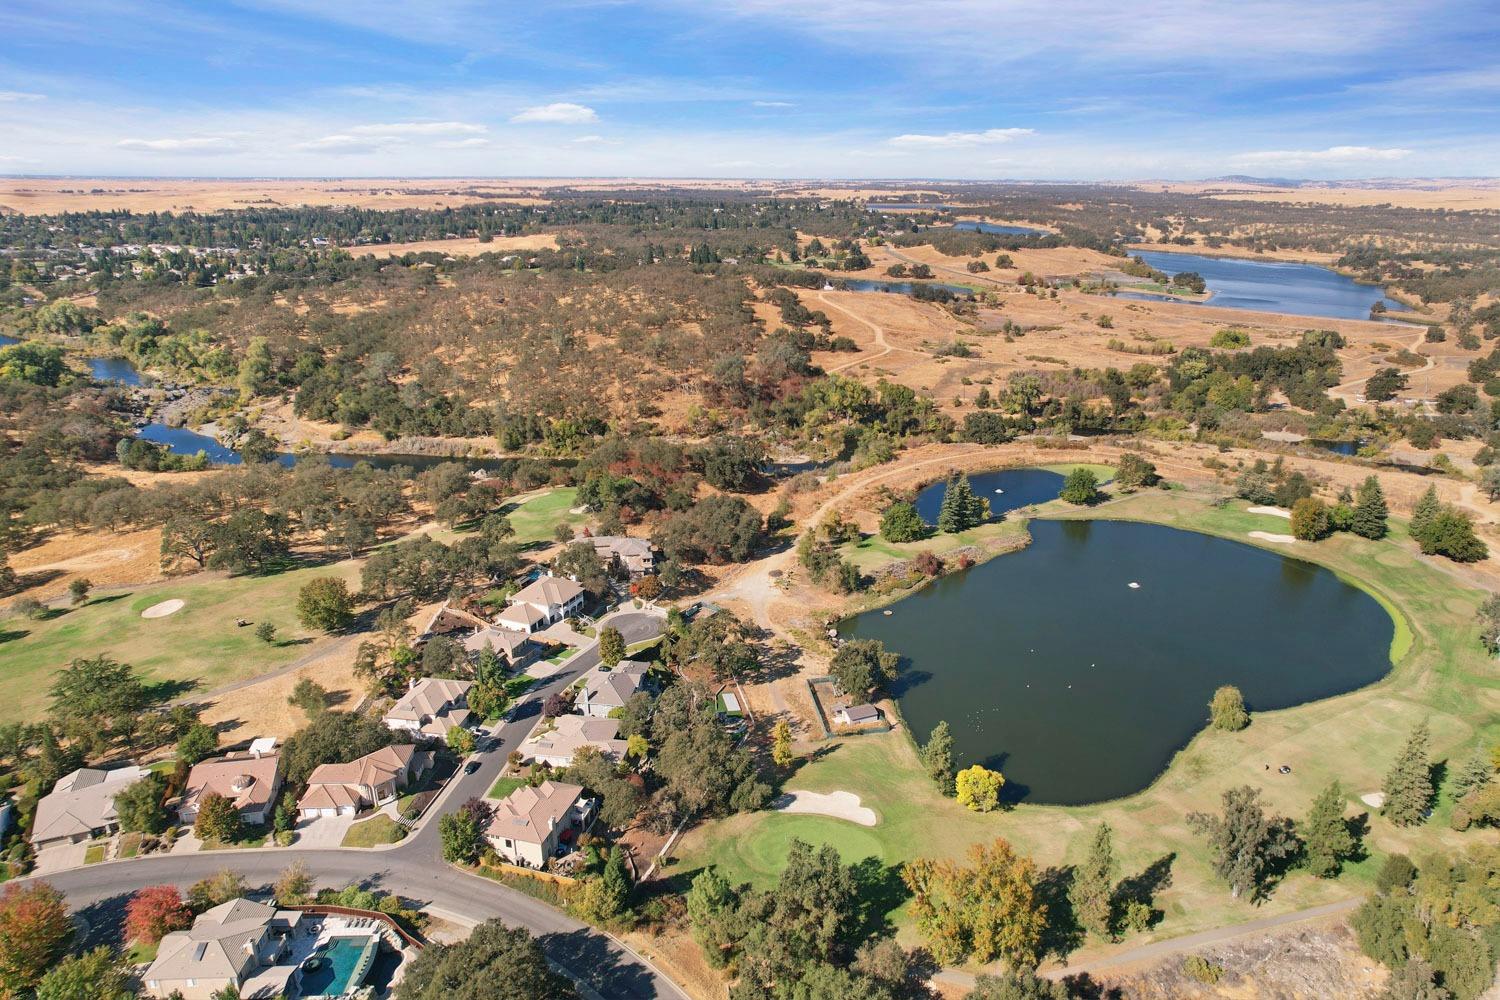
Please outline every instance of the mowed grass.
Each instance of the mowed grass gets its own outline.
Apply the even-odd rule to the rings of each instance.
[[[505,512],[515,532],[514,542],[521,544],[553,541],[557,524],[565,523],[576,528],[581,527],[588,519],[587,514],[576,514],[571,511],[577,504],[577,489],[572,487],[561,487],[529,499]]]
[[[379,814],[371,818],[351,825],[340,846],[348,848],[368,848],[397,842],[405,836],[403,828],[388,816],[383,814]]]
[[[733,881],[764,885],[775,880],[791,838],[832,843],[846,858],[863,853],[891,866],[918,856],[960,858],[971,844],[1002,836],[1045,867],[1078,863],[1098,822],[1110,824],[1123,876],[1170,857],[1171,882],[1156,898],[1166,917],[1147,937],[1131,936],[1122,947],[1305,908],[1366,892],[1387,854],[1459,849],[1485,835],[1448,830],[1451,797],[1444,791],[1433,817],[1423,826],[1402,830],[1373,814],[1365,843],[1371,854],[1333,881],[1292,873],[1260,907],[1233,900],[1211,871],[1202,840],[1186,826],[1188,812],[1218,808],[1223,790],[1243,783],[1258,787],[1271,811],[1302,818],[1319,791],[1334,778],[1343,783],[1349,817],[1369,812],[1358,795],[1376,790],[1412,726],[1426,720],[1433,733],[1434,759],[1450,761],[1450,775],[1477,746],[1500,740],[1500,673],[1480,647],[1474,614],[1483,596],[1413,550],[1398,524],[1390,541],[1372,542],[1346,535],[1293,547],[1263,546],[1326,565],[1396,609],[1399,662],[1387,678],[1357,692],[1255,717],[1240,733],[1202,732],[1149,788],[1128,798],[1082,807],[1028,805],[990,814],[972,813],[937,793],[920,768],[911,739],[903,732],[831,741],[822,757],[808,761],[786,784],[787,789],[854,792],[881,817],[871,829],[834,819],[761,812],[699,826],[683,838],[675,873],[684,882],[707,864],[716,866]],[[1085,511],[1048,504],[1048,514],[1148,521],[1239,539],[1277,519],[1247,513],[1244,503],[1214,508],[1203,498],[1153,489]],[[903,940],[917,940],[902,908],[894,912]],[[1265,763],[1292,765],[1289,776],[1265,771]]]
[[[323,635],[303,629],[296,621],[295,604],[298,589],[315,576],[343,577],[355,591],[359,585],[357,564],[342,563],[263,576],[227,577],[219,573],[202,574],[96,597],[85,605],[60,611],[41,621],[13,617],[0,624],[0,630],[13,637],[0,644],[0,722],[37,720],[45,714],[54,673],[74,658],[104,655],[134,665],[152,682],[174,682],[186,686],[182,693],[203,692],[282,667],[316,648]],[[142,619],[141,611],[173,598],[185,601],[182,609],[164,618]],[[253,625],[268,621],[276,627],[276,638],[268,644],[255,637]],[[255,624],[237,627],[240,617]]]
[[[509,794],[526,783],[525,779],[513,777],[502,777],[498,778],[487,793],[487,797],[498,800],[506,798]]]
[[[924,550],[944,558],[958,549],[969,547],[985,548],[998,542],[1023,536],[1025,532],[1024,522],[1013,515],[999,521],[993,521],[967,531],[949,534],[934,530],[929,536],[918,541],[898,543],[887,541],[877,533],[841,547],[840,554],[860,569],[867,572],[896,561],[910,559]]]

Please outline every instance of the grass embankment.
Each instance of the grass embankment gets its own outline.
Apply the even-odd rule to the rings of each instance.
[[[513,777],[502,777],[498,778],[487,793],[487,797],[498,800],[506,798],[512,792],[526,783],[525,779]]]
[[[762,812],[704,825],[685,837],[674,871],[681,877],[713,864],[732,880],[765,885],[779,873],[791,838],[833,844],[851,861],[870,856],[892,866],[918,856],[960,857],[970,844],[1004,836],[1044,867],[1080,862],[1095,824],[1103,820],[1112,826],[1122,875],[1134,875],[1169,857],[1172,881],[1156,897],[1166,917],[1149,937],[1170,937],[1313,906],[1364,892],[1386,854],[1458,848],[1486,835],[1448,830],[1451,796],[1443,794],[1434,815],[1424,826],[1402,830],[1373,815],[1365,842],[1370,855],[1330,882],[1293,872],[1261,907],[1232,899],[1210,870],[1203,841],[1186,827],[1186,813],[1217,808],[1223,790],[1242,783],[1260,787],[1270,810],[1295,817],[1304,817],[1314,797],[1331,779],[1342,781],[1350,816],[1370,811],[1357,798],[1377,788],[1412,726],[1427,720],[1434,736],[1434,760],[1450,760],[1450,775],[1477,744],[1500,739],[1500,673],[1481,649],[1474,614],[1483,596],[1412,550],[1400,525],[1388,541],[1374,542],[1343,534],[1320,543],[1264,547],[1319,563],[1364,588],[1398,613],[1394,650],[1401,660],[1384,680],[1358,691],[1286,710],[1255,715],[1250,727],[1238,733],[1203,731],[1148,789],[1124,799],[1082,807],[1023,805],[981,816],[939,795],[922,773],[911,741],[904,732],[831,741],[819,759],[805,763],[786,786],[820,792],[851,790],[880,817],[872,829],[829,818]],[[1219,508],[1176,492],[1149,491],[1090,510],[1071,510],[1066,516],[1141,520],[1252,542],[1246,532],[1269,527],[1265,516],[1249,514],[1240,503]],[[894,916],[904,938],[915,939],[902,908]],[[1288,776],[1265,770],[1266,762],[1291,764]],[[1122,947],[1149,939],[1134,935]]]
[[[176,682],[202,692],[283,667],[311,651],[323,634],[303,629],[296,620],[295,603],[298,590],[314,576],[341,576],[356,590],[359,584],[357,564],[347,562],[262,576],[226,577],[220,574],[200,574],[94,598],[83,606],[53,611],[43,621],[11,617],[0,624],[5,639],[0,647],[6,670],[0,673],[0,721],[33,721],[45,714],[53,672],[75,657],[107,656],[134,665],[152,682]],[[164,618],[143,619],[140,612],[171,598],[184,600],[182,609]],[[276,626],[276,638],[269,643],[256,639],[254,626],[237,627],[237,619]]]

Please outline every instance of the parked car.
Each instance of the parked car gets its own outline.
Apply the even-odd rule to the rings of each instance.
[[[464,769],[464,775],[471,775],[477,772],[481,766],[481,762],[476,760],[472,760],[465,764]]]

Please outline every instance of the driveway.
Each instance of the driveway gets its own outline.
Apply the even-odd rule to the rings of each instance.
[[[35,861],[36,874],[43,875],[83,866],[88,843],[66,844],[48,848],[38,852]]]
[[[345,835],[356,820],[354,816],[313,817],[299,821],[296,828],[297,836],[294,846],[306,849],[337,848],[341,846]]]

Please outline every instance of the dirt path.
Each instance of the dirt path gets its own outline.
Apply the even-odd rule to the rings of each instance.
[[[1348,406],[1363,405],[1356,388],[1362,389],[1374,372],[1368,375],[1347,381],[1327,390],[1330,396],[1343,399]],[[1431,371],[1437,366],[1437,357],[1430,355],[1421,355],[1425,360],[1425,364],[1419,368],[1403,372],[1409,377]],[[1424,327],[1415,337],[1408,350],[1414,353],[1419,353],[1417,349],[1425,342],[1426,331]]]
[[[1190,953],[1206,947],[1242,938],[1256,936],[1287,925],[1321,919],[1351,912],[1363,902],[1363,897],[1356,897],[1297,911],[1146,944],[1107,956],[1043,970],[1041,974],[1053,980],[1081,973],[1096,973],[1109,969]],[[972,974],[956,970],[944,970],[933,977],[936,981],[972,989],[976,978]]]
[[[1013,288],[1020,287],[1013,283],[989,276],[981,272],[976,274],[949,265],[930,263],[908,256],[900,252],[890,245],[886,245],[884,249],[893,256],[908,264],[915,265],[924,265],[935,271],[944,271],[954,276],[962,278],[965,283],[972,284],[976,282],[988,283],[996,287],[1008,287]]]
[[[892,347],[885,338],[885,331],[883,327],[847,308],[829,299],[825,293],[820,292],[818,296],[819,301],[869,328],[874,334],[874,345],[882,349],[878,354],[862,357],[827,368],[826,373],[831,374],[856,366],[873,362],[889,355],[895,351],[907,349]]]

